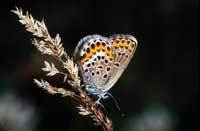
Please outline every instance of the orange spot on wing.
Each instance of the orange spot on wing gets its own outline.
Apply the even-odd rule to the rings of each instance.
[[[81,60],[82,63],[86,61],[99,50],[103,50],[110,58],[111,59],[113,59],[112,51],[107,49],[107,46],[103,46],[101,43],[99,46],[95,46],[95,48],[94,49],[90,49],[90,52],[88,53],[86,53],[85,58],[84,56]]]
[[[118,42],[113,42],[112,46],[113,44],[113,47],[117,48],[126,47],[127,47],[128,50],[132,51],[134,47],[134,45],[132,48],[132,44],[134,43],[130,43],[124,42],[122,44],[121,40],[120,42],[116,43]]]

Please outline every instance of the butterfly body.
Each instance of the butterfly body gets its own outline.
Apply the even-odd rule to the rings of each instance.
[[[105,98],[109,97],[107,92],[117,81],[127,66],[131,59],[132,58],[137,46],[137,41],[133,36],[129,35],[120,34],[116,34],[109,37],[104,37],[100,35],[90,35],[85,37],[80,40],[75,50],[74,55],[78,65],[79,65],[80,70],[83,81],[86,87],[86,91],[91,94],[96,95],[97,95],[101,98]]]

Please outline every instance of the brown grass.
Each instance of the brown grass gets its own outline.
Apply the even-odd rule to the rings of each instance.
[[[84,85],[81,85],[81,79],[78,74],[78,66],[74,63],[73,59],[69,57],[62,45],[60,37],[58,33],[55,38],[52,38],[49,33],[47,28],[43,20],[41,22],[36,20],[32,17],[32,15],[27,12],[24,15],[22,9],[17,8],[11,11],[16,14],[19,18],[19,22],[23,25],[24,25],[26,30],[31,33],[34,37],[31,44],[35,45],[38,50],[43,54],[49,55],[53,57],[60,62],[65,71],[63,72],[57,69],[53,63],[48,63],[50,62],[45,61],[45,68],[42,68],[43,71],[45,71],[47,76],[53,76],[57,74],[62,74],[64,79],[64,82],[68,82],[72,87],[72,89],[68,89],[61,87],[56,87],[52,86],[49,82],[45,81],[42,78],[40,81],[36,79],[34,79],[34,81],[37,85],[51,94],[59,94],[63,97],[70,97],[74,100],[78,101],[79,103],[78,109],[80,114],[83,116],[90,116],[94,121],[95,125],[97,124],[101,126],[105,131],[113,131],[112,122],[110,118],[108,118],[102,110],[103,109],[100,105],[96,104],[94,100],[89,96],[87,94],[85,90]]]

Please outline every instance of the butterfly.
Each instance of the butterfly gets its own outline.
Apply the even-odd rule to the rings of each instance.
[[[82,38],[79,42],[75,49],[74,54],[75,59],[79,67],[82,78],[86,88],[85,88],[88,93],[94,95],[96,95],[100,98],[96,101],[99,101],[102,97],[103,99],[108,98],[109,94],[108,91],[111,87],[112,88],[128,65],[136,50],[137,45],[137,41],[136,38],[130,35],[122,34],[117,34],[106,37],[99,35],[89,35]]]

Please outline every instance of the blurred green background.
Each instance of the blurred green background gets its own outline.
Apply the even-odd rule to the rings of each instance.
[[[9,11],[16,6],[28,11],[37,19],[41,20],[44,18],[49,31],[54,37],[56,33],[60,33],[65,48],[69,54],[72,54],[75,47],[79,40],[83,37],[90,34],[99,34],[106,36],[117,33],[131,34],[137,38],[139,44],[135,56],[120,79],[110,91],[120,104],[121,112],[118,111],[111,99],[105,100],[103,102],[110,115],[113,120],[114,131],[188,131],[200,126],[197,125],[197,104],[199,77],[199,15],[199,0],[153,0],[149,1],[143,0],[110,0],[112,1],[101,0],[97,1],[93,0],[22,0],[9,0],[0,2],[0,23],[1,27],[0,36],[1,39],[0,44],[0,112],[0,131],[97,131],[103,130],[98,126],[94,126],[88,117],[79,116],[76,108],[77,104],[69,98],[62,98],[59,96],[53,96],[38,88],[32,81],[33,78],[44,78],[54,85],[59,82],[62,82],[60,76],[50,78],[45,76],[41,69],[44,65],[42,61],[47,60],[52,61],[52,59],[46,56],[42,56],[29,41],[32,37],[17,20],[19,19]],[[120,116],[123,111],[124,117]]]

